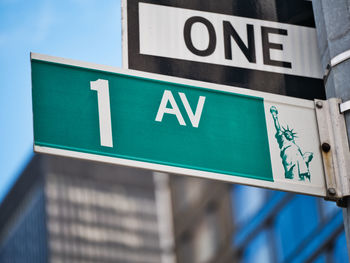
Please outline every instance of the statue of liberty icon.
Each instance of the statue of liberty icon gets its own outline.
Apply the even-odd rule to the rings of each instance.
[[[282,163],[284,167],[286,179],[292,179],[299,178],[300,181],[305,181],[305,177],[310,181],[311,178],[309,168],[309,164],[313,157],[313,152],[307,152],[303,153],[300,148],[295,142],[295,138],[297,138],[296,134],[287,124],[287,128],[281,127],[278,118],[278,112],[276,107],[272,106],[270,109],[274,122],[276,130],[276,137],[280,150],[280,155],[282,159]]]

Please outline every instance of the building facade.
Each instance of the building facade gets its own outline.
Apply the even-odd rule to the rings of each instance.
[[[242,186],[234,186],[232,191],[233,209],[235,228],[232,255],[233,262],[322,262],[326,263],[335,262],[349,262],[347,250],[342,211],[334,202],[326,201],[321,198],[262,189]]]
[[[158,173],[149,171],[67,158],[36,154],[0,206],[0,262],[179,262],[203,262],[221,257],[220,251],[229,252],[232,232],[230,189],[227,184]],[[194,236],[192,240],[186,236]]]
[[[3,220],[2,227],[0,257],[0,262],[160,262],[160,254],[157,212],[155,202],[154,188],[151,172],[131,170],[123,167],[106,166],[78,160],[48,156],[35,156],[10,193],[3,203],[1,209],[1,213]],[[22,195],[17,203],[13,202],[13,196]],[[137,174],[135,179],[131,179],[133,172]]]

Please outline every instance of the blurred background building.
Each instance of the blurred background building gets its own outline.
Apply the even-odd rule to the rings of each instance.
[[[176,262],[176,256],[179,262],[203,262],[220,256],[219,252],[229,252],[232,227],[230,197],[230,188],[227,184],[176,176],[169,177],[168,175],[144,170],[51,156],[35,155],[3,202],[0,207],[0,262]]]
[[[348,258],[341,210],[333,203],[317,198],[262,189],[228,184],[209,180],[151,172],[144,170],[53,156],[35,155],[25,169],[0,206],[0,262],[162,262],[166,263],[249,262],[347,262]]]
[[[78,160],[37,155],[32,160],[2,204],[1,211],[1,235],[2,243],[0,255],[0,262],[160,262],[160,254],[157,213],[152,173],[139,170],[132,170],[122,167],[115,167]]]

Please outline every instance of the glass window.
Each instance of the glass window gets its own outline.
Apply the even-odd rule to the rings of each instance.
[[[349,259],[347,251],[347,243],[344,231],[337,239],[335,242],[334,251],[334,262],[338,263],[347,262],[349,261]]]
[[[257,213],[260,208],[265,204],[268,194],[269,190],[263,189],[264,188],[251,187],[240,185],[234,185],[232,193],[232,197],[233,203],[232,201],[234,217],[236,221],[236,224],[240,224],[256,213]]]
[[[312,262],[315,263],[325,263],[330,261],[327,261],[327,256],[323,254],[321,255],[317,258],[317,259]]]
[[[275,224],[276,238],[278,238],[277,242],[280,246],[280,249],[283,260],[304,240],[306,236],[312,232],[317,226],[319,222],[319,219],[317,205],[317,199],[314,197],[297,195],[277,214]]]
[[[322,219],[326,219],[333,215],[341,209],[335,204],[337,203],[330,201],[326,201],[320,198],[317,200],[319,200],[321,211],[321,215]]]
[[[268,246],[270,244],[267,231],[265,230],[261,232],[260,232],[258,236],[251,242],[245,250],[243,255],[242,262],[245,263],[268,262],[272,262],[272,260],[271,256],[269,252],[270,251]]]

